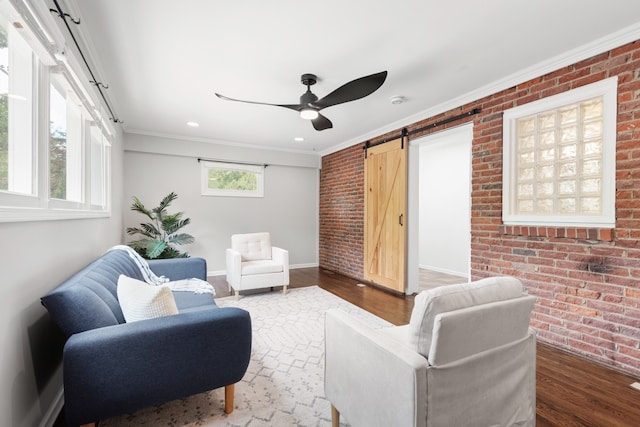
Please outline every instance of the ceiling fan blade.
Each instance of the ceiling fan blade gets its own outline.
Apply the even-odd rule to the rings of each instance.
[[[312,120],[311,119],[314,128],[318,131],[321,131],[327,129],[332,128],[332,123],[329,119],[324,116],[320,114],[319,114],[317,118]]]
[[[299,111],[305,106],[297,104],[275,104],[259,102],[242,100],[232,98],[216,93],[214,94],[222,100],[239,102],[252,104],[272,106],[276,106],[290,109],[295,111]]]
[[[313,103],[314,106],[320,109],[363,98],[371,94],[381,87],[387,76],[387,71],[382,72],[359,78],[343,85],[321,99]]]

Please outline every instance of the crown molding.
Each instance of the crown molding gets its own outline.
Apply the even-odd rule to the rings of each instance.
[[[629,43],[640,40],[640,22],[639,22],[589,43],[550,58],[467,93],[455,98],[402,119],[338,144],[319,152],[320,156],[324,156],[402,128],[461,106],[478,100],[514,86],[584,60]]]

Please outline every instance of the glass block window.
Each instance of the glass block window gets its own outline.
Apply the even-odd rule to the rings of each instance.
[[[506,224],[605,226],[614,226],[615,140],[616,96],[617,80],[614,78],[506,111],[504,117],[504,146],[503,219]]]

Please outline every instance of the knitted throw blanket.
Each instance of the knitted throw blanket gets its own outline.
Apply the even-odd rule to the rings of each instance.
[[[146,260],[142,257],[131,247],[124,245],[115,245],[107,251],[118,250],[124,250],[133,259],[139,269],[144,280],[148,284],[156,286],[163,285],[168,285],[172,291],[190,291],[199,294],[209,293],[215,295],[214,288],[206,281],[196,278],[192,278],[173,281],[164,276],[157,276],[150,268]]]

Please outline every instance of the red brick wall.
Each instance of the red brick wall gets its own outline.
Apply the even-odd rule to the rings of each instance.
[[[320,199],[319,262],[320,266],[355,278],[362,278],[363,274],[364,186],[364,163],[362,146],[356,145],[328,156],[323,157],[320,175]]]
[[[521,279],[530,293],[538,298],[532,320],[540,341],[552,344],[636,375],[640,375],[640,40],[596,56],[412,125],[409,131],[478,107],[480,113],[468,119],[474,122],[472,153],[471,271],[474,279],[495,275],[512,275]],[[504,110],[616,75],[618,79],[617,155],[616,166],[616,225],[615,230],[556,227],[515,227],[502,225],[502,114]],[[358,145],[323,157],[320,187],[320,266],[358,278],[362,278],[363,178],[362,146]]]

